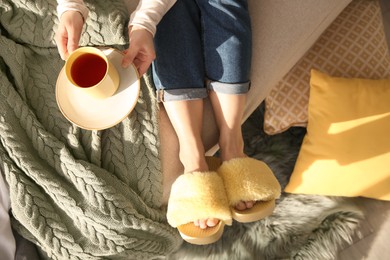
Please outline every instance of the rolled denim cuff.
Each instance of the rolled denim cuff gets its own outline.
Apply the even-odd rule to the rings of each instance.
[[[248,92],[250,88],[250,81],[242,83],[226,83],[214,81],[208,81],[207,84],[207,88],[216,92],[224,94],[244,94]]]
[[[209,95],[206,88],[186,88],[184,89],[162,89],[156,90],[157,97],[157,101],[160,102],[176,101],[201,99],[205,98]]]

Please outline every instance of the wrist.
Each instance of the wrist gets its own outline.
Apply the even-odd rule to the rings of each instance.
[[[76,15],[80,16],[83,22],[84,23],[85,23],[85,19],[81,11],[77,10],[66,10],[60,15],[59,19],[61,22],[61,18],[65,15],[64,14],[72,16]]]
[[[89,12],[88,8],[84,5],[83,1],[60,1],[58,0],[59,4],[57,6],[57,13],[59,20],[65,12],[71,11],[78,12],[82,17],[85,22],[87,18],[89,13]]]
[[[133,32],[140,31],[144,31],[150,34],[153,39],[154,35],[154,31],[149,28],[146,26],[138,24],[130,24],[128,27],[129,32],[129,36],[131,36]]]

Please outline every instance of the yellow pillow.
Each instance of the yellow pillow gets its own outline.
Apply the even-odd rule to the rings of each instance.
[[[300,150],[294,170],[285,191],[289,193],[315,194],[324,195],[353,197],[360,196],[383,200],[390,200],[390,79],[377,80],[356,78],[352,79],[332,77],[312,69],[311,73],[307,131]]]

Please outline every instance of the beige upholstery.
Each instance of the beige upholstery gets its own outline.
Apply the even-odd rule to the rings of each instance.
[[[253,40],[252,83],[243,120],[247,119],[265,98],[271,89],[288,72],[310,47],[327,27],[348,4],[352,0],[308,0],[304,1],[298,0],[249,0],[249,6],[252,20]],[[163,108],[161,108],[160,127],[161,153],[162,165],[164,173],[164,201],[167,201],[171,184],[183,170],[178,158],[178,143],[173,129]],[[213,120],[213,114],[209,101],[205,104],[204,143],[210,155],[217,150],[218,132]],[[127,0],[131,11],[136,5],[135,1]]]

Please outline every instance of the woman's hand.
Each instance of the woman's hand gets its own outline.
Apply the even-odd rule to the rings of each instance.
[[[57,31],[55,37],[56,44],[60,55],[63,60],[66,60],[69,55],[76,49],[78,48],[83,26],[84,24],[84,20],[80,12],[76,11],[67,11],[61,15],[60,19],[60,23]]]
[[[130,44],[128,49],[124,51],[125,56],[122,61],[122,66],[126,68],[132,63],[134,64],[138,71],[140,77],[147,71],[152,62],[156,57],[153,40],[153,35],[148,31],[142,27],[133,26],[129,31]]]

